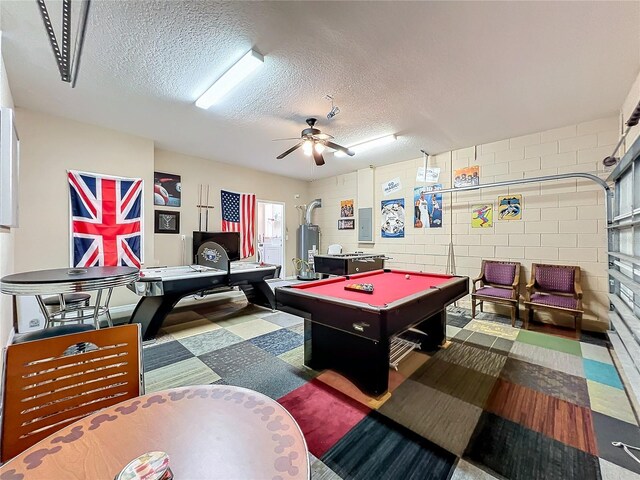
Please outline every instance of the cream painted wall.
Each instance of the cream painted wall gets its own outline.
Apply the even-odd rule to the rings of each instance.
[[[155,263],[159,265],[182,265],[182,243],[181,236],[185,235],[187,262],[192,258],[192,232],[198,230],[198,188],[199,184],[210,185],[210,193],[209,204],[215,207],[209,214],[209,231],[221,231],[220,189],[225,189],[238,192],[255,193],[258,199],[285,203],[286,240],[285,261],[287,275],[292,274],[291,259],[295,257],[296,229],[299,223],[299,217],[294,205],[303,203],[307,196],[308,182],[284,177],[168,151],[155,149],[155,167],[157,171],[181,175],[182,206],[178,208],[160,207],[154,208],[181,211],[181,235],[164,234],[155,234]],[[298,200],[294,195],[301,195]]]
[[[63,268],[69,266],[69,213],[68,186],[66,172],[70,169],[127,177],[142,177],[145,183],[144,254],[146,263],[154,258],[153,217],[153,198],[152,194],[154,151],[153,141],[102,128],[19,108],[16,121],[19,129],[21,145],[20,186],[20,226],[15,231],[15,264],[15,271],[23,271],[52,268]],[[112,306],[135,303],[139,298],[133,293],[122,287],[115,290],[112,302]]]
[[[0,277],[10,274],[14,271],[14,250],[13,231],[12,229],[0,227]],[[6,344],[13,327],[13,310],[12,297],[6,295],[0,294],[0,349]],[[6,107],[13,108],[14,106],[12,95],[3,59],[0,53],[0,107]],[[3,360],[0,356],[0,367],[1,369]],[[19,131],[19,123],[17,126]]]
[[[623,122],[626,122],[640,100],[640,73],[639,73],[628,94],[621,108],[622,114],[621,118]],[[625,147],[629,148],[640,135],[640,123],[631,129],[625,141]],[[622,151],[617,154],[621,156],[624,152]]]
[[[345,251],[362,250],[388,254],[393,259],[386,263],[393,267],[438,272],[446,271],[450,241],[454,246],[456,273],[472,277],[478,275],[482,259],[503,259],[520,261],[523,265],[522,288],[529,276],[531,263],[579,264],[583,271],[583,288],[585,292],[585,329],[604,330],[608,327],[606,215],[602,189],[589,181],[575,180],[487,189],[444,196],[443,229],[413,229],[413,187],[419,185],[415,180],[417,167],[422,166],[422,157],[377,168],[374,175],[375,246],[358,244],[356,231],[337,231],[340,200],[353,198],[357,200],[357,172],[312,182],[310,188],[310,197],[322,197],[325,206],[314,215],[322,231],[321,249],[332,243],[342,244]],[[571,172],[591,172],[605,177],[600,160],[610,154],[618,138],[618,120],[616,116],[477,146],[477,159],[472,147],[430,157],[430,165],[441,168],[440,184],[450,188],[452,169],[480,164],[481,183],[486,183]],[[407,223],[404,239],[382,239],[380,231],[380,200],[404,197]],[[522,193],[524,206],[523,220],[518,221],[500,221],[496,219],[497,196]],[[470,227],[472,204],[492,203],[494,207],[494,227],[485,229]],[[382,196],[381,183],[397,177],[401,179],[402,191],[387,197]]]

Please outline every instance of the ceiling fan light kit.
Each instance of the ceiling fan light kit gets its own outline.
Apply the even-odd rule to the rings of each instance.
[[[236,86],[240,83],[264,63],[264,56],[254,50],[250,50],[217,80],[196,100],[195,105],[200,108],[207,109],[216,103]]]
[[[313,156],[316,165],[320,166],[325,164],[322,154],[327,147],[336,151],[342,151],[346,155],[354,156],[354,152],[329,140],[334,138],[330,135],[323,133],[315,127],[317,120],[316,118],[307,118],[306,122],[309,128],[302,130],[299,143],[278,156],[277,159],[281,159],[288,155],[302,146],[304,155]],[[289,140],[287,139],[278,139],[281,140]]]
[[[389,135],[361,143],[347,148],[354,153],[361,153],[368,150],[392,143],[397,140],[397,136],[394,134]],[[341,151],[337,151],[333,154],[337,157],[343,157],[346,155]]]

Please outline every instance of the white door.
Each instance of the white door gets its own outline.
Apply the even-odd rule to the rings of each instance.
[[[258,200],[258,224],[257,233],[258,255],[258,261],[270,264],[281,265],[281,278],[285,278],[285,237],[284,233],[285,229],[284,208],[284,203],[263,201]]]

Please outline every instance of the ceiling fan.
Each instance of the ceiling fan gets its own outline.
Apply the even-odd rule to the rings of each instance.
[[[300,140],[297,144],[280,155],[275,158],[281,159],[288,155],[297,149],[302,147],[305,154],[309,156],[312,155],[317,166],[325,165],[325,163],[322,153],[326,147],[342,152],[350,156],[355,154],[348,149],[330,141],[333,137],[330,135],[323,133],[315,127],[317,120],[316,118],[309,118],[305,120],[309,127],[302,130]],[[287,139],[277,139],[280,140],[293,140],[298,138],[289,138]]]

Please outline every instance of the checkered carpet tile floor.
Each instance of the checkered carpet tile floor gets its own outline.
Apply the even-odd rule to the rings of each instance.
[[[155,343],[144,346],[146,392],[187,385],[219,383],[237,385],[260,391],[282,403],[298,421],[309,446],[313,480],[364,479],[567,479],[640,480],[640,465],[623,450],[612,445],[615,440],[640,447],[640,427],[604,337],[584,333],[581,342],[571,338],[573,332],[540,326],[528,331],[511,327],[509,319],[485,312],[472,321],[467,310],[453,308],[448,311],[447,345],[431,356],[416,351],[390,374],[390,393],[378,398],[367,397],[345,378],[333,371],[316,372],[303,366],[303,339],[302,318],[246,305],[239,296],[226,303],[198,306],[176,311],[168,317]]]

